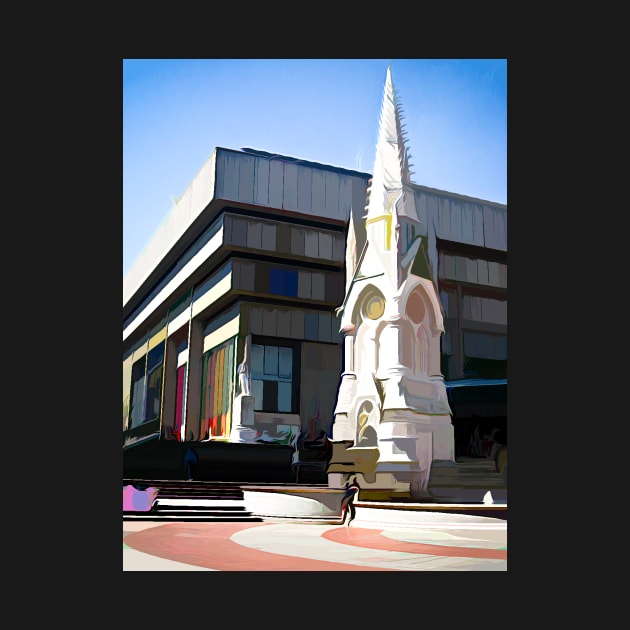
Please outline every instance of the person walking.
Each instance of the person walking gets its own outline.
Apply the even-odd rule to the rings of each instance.
[[[344,487],[346,492],[342,500],[342,523],[349,527],[351,522],[356,516],[356,509],[354,505],[354,500],[360,489],[356,476],[355,475],[352,479],[347,481]]]

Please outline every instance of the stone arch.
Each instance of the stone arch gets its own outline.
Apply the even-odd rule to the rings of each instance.
[[[359,406],[357,412],[356,435],[355,445],[365,447],[373,447],[378,446],[378,441],[377,432],[379,411],[370,400],[364,400]]]
[[[376,342],[377,328],[384,314],[385,299],[382,292],[371,283],[364,287],[355,300],[352,310],[352,323],[355,327],[354,360],[355,372],[364,374],[376,372],[378,364],[378,347]],[[379,301],[383,307],[380,313],[378,307]]]
[[[385,298],[381,290],[372,284],[367,284],[361,291],[354,302],[354,306],[352,310],[352,322],[357,329],[361,323],[367,319],[376,321],[382,318],[385,310]],[[383,308],[379,315],[375,307],[378,300],[382,302]]]
[[[443,319],[439,299],[433,289],[433,285],[426,286],[428,281],[419,279],[408,281],[402,290],[403,300],[401,305],[406,318],[410,321],[414,329],[413,341],[414,347],[414,373],[427,375],[433,372],[435,366],[431,366],[432,349],[437,342],[439,348],[439,338],[443,331]]]
[[[432,334],[438,331],[443,332],[443,318],[440,303],[433,287],[427,288],[423,282],[419,279],[416,280],[408,279],[402,288],[403,303],[401,305],[403,313],[416,325],[424,324],[428,332]]]

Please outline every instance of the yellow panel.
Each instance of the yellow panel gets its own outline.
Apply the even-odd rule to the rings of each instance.
[[[156,334],[149,340],[148,345],[147,351],[149,351],[155,347],[160,343],[166,338],[167,328],[165,325],[164,328]]]
[[[194,317],[206,308],[218,300],[219,298],[230,290],[232,285],[232,273],[230,272],[220,281],[203,295],[194,302],[192,313],[193,317]]]
[[[203,349],[203,353],[204,353],[230,338],[239,334],[240,315],[237,315],[236,317],[208,335],[204,338]]]
[[[386,222],[385,227],[386,231],[385,236],[385,249],[388,250],[391,248],[392,216],[391,214],[386,214],[370,218],[366,220],[365,224],[367,225],[371,223],[384,220]]]
[[[144,344],[135,350],[132,355],[132,362],[135,362],[134,363],[143,356],[147,354],[147,345],[145,342]]]

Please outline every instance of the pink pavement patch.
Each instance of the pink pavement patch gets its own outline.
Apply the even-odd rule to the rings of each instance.
[[[362,566],[339,562],[319,560],[279,554],[249,548],[229,540],[231,536],[241,531],[257,527],[269,526],[269,523],[249,523],[219,522],[215,523],[169,523],[127,534],[124,539],[125,544],[134,549],[155,556],[206,568],[225,571],[390,571],[398,569]]]
[[[507,560],[507,549],[489,549],[407,542],[395,540],[382,535],[383,530],[340,527],[323,532],[322,537],[333,542],[365,548],[380,550],[412,553],[426,555]]]
[[[125,485],[123,488],[123,512],[132,511],[150,511],[159,491],[157,488],[149,487],[144,490],[140,490],[131,485]]]

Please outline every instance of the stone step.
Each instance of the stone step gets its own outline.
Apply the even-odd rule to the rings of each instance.
[[[493,481],[463,482],[457,481],[453,483],[439,482],[433,483],[429,483],[428,487],[430,491],[434,491],[440,488],[445,488],[454,489],[461,488],[462,490],[467,489],[490,490],[506,490],[506,484]]]
[[[179,499],[176,504],[162,503],[158,500],[150,511],[129,511],[123,512],[123,520],[177,521],[232,522],[238,521],[261,522],[261,518],[252,514],[241,501],[222,505],[219,500],[210,504],[192,497]]]
[[[192,521],[211,522],[262,522],[263,519],[250,513],[232,514],[215,514],[199,513],[192,511],[184,511],[177,513],[162,513],[158,511],[156,512],[127,512],[123,513],[123,521],[135,520],[152,521],[173,521],[188,522]]]
[[[153,487],[158,489],[158,499],[176,499],[192,497],[196,499],[217,500],[243,500],[243,492],[239,484],[232,484],[228,483],[222,484],[202,482],[187,481],[179,481],[124,479],[123,486],[132,485],[138,488],[142,488]]]
[[[502,474],[494,470],[472,470],[462,469],[455,467],[439,467],[433,466],[431,472],[431,477],[453,478],[457,477],[470,479],[477,478],[503,478]]]
[[[460,488],[464,490],[476,489],[485,490],[506,490],[506,479],[501,473],[497,472],[494,461],[486,458],[460,460],[453,464],[436,465],[432,468],[429,488],[435,490],[439,488]]]
[[[451,479],[455,478],[470,479],[481,478],[485,479],[502,478],[504,477],[501,473],[493,472],[476,472],[478,473],[462,471],[449,471],[431,470],[431,478],[438,478]]]

